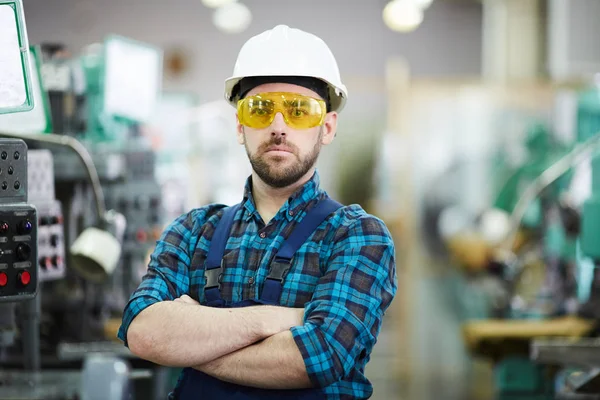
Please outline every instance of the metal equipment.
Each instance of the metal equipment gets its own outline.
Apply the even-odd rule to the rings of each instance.
[[[114,297],[110,279],[117,265],[122,263],[120,241],[125,233],[125,218],[114,210],[106,210],[102,185],[92,158],[100,165],[115,158],[97,152],[91,157],[86,144],[73,138],[88,130],[89,121],[102,122],[107,117],[103,110],[87,106],[85,74],[81,62],[53,56],[44,61],[37,48],[29,48],[21,0],[0,0],[0,99],[0,175],[0,399],[57,400],[133,399],[132,380],[154,378],[161,376],[161,371],[131,370],[130,360],[137,361],[129,351],[120,344],[106,340],[104,322],[118,309],[106,300]],[[72,170],[77,171],[75,179],[60,180],[60,159],[66,152]],[[69,343],[88,345],[83,352],[63,351]],[[56,130],[71,136],[39,135],[52,131],[51,115],[55,116]],[[113,129],[119,123],[101,126],[109,133],[119,135],[122,131]],[[125,173],[116,176],[118,185],[126,185]],[[135,45],[127,47],[130,55],[135,54]],[[100,86],[97,94],[105,96],[106,90]],[[123,131],[130,130],[132,121],[128,121]],[[112,97],[113,105],[121,99]],[[151,397],[142,392],[141,398]],[[47,101],[49,88],[51,101]],[[116,292],[124,293],[120,286]]]
[[[38,254],[39,278],[41,282],[65,278],[66,268],[64,221],[61,203],[55,199],[53,155],[49,150],[33,150],[29,152],[28,165],[28,195],[31,203],[35,205],[38,212]]]
[[[27,197],[27,148],[24,141],[5,139],[0,142],[0,180],[2,180],[0,194],[0,302],[14,302],[20,300],[28,300],[34,298],[37,292],[38,275],[37,270],[37,213],[34,207],[26,203]]]

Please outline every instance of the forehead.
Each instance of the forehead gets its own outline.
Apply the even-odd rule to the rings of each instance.
[[[305,87],[297,85],[285,83],[269,83],[257,86],[251,90],[247,93],[246,97],[254,95],[259,93],[276,92],[284,92],[295,93],[320,99],[322,98],[315,92]]]

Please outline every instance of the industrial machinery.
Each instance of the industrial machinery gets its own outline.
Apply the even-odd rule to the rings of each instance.
[[[21,0],[0,0],[0,62],[10,61],[9,67],[0,70],[0,398],[43,400],[165,398],[171,384],[168,370],[136,358],[118,341],[111,327],[119,320],[126,301],[143,276],[149,255],[166,222],[161,211],[161,189],[154,175],[156,161],[153,148],[139,130],[151,116],[160,92],[162,57],[159,49],[121,37],[110,36],[100,45],[90,46],[80,58],[68,55],[60,45],[28,46]],[[119,68],[125,62],[132,68]]]
[[[588,336],[597,337],[597,322],[600,317],[599,307],[600,303],[600,178],[600,86],[597,81],[594,86],[579,93],[577,111],[577,140],[582,150],[578,157],[574,157],[557,166],[554,176],[578,164],[589,163],[591,174],[591,182],[585,182],[584,187],[591,185],[591,191],[580,209],[581,221],[578,227],[576,247],[573,256],[577,263],[577,297],[579,302],[578,315],[596,323]],[[596,399],[600,398],[600,345],[596,337],[576,341],[554,340],[546,340],[541,338],[533,342],[531,350],[531,358],[542,364],[559,365],[565,367],[557,382],[559,398],[568,399],[585,398]]]
[[[498,399],[551,399],[600,399],[600,347],[597,340],[598,330],[600,287],[598,263],[600,259],[600,202],[599,198],[600,150],[600,85],[578,93],[576,142],[555,152],[550,151],[546,138],[551,134],[538,129],[529,136],[528,147],[533,155],[503,190],[496,205],[510,212],[502,243],[489,250],[490,257],[479,271],[497,276],[502,280],[509,300],[505,304],[502,320],[468,322],[464,328],[466,342],[473,353],[491,358],[494,362],[496,394]],[[576,171],[587,164],[590,168],[591,180],[575,180]],[[520,177],[525,179],[524,184],[519,184]]]

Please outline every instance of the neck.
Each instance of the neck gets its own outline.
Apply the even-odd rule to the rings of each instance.
[[[314,168],[311,168],[303,177],[293,184],[283,188],[275,188],[266,184],[263,180],[258,177],[254,171],[252,173],[252,193],[256,206],[258,212],[261,216],[265,224],[268,224],[270,220],[274,217],[289,198],[293,194],[307,182],[310,180],[314,173]]]

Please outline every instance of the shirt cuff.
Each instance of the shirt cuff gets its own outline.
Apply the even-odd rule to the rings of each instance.
[[[134,318],[142,311],[151,305],[164,300],[157,297],[146,294],[140,294],[140,295],[133,297],[128,303],[125,309],[121,325],[118,332],[117,337],[124,342],[125,346],[129,347],[128,346],[127,339],[127,332],[130,325]]]
[[[316,387],[322,388],[330,385],[338,380],[338,378],[335,373],[335,360],[333,360],[329,351],[327,351],[328,345],[323,336],[316,325],[307,322],[301,326],[292,327],[291,330],[294,340],[302,355],[306,368],[307,373],[312,384]]]

